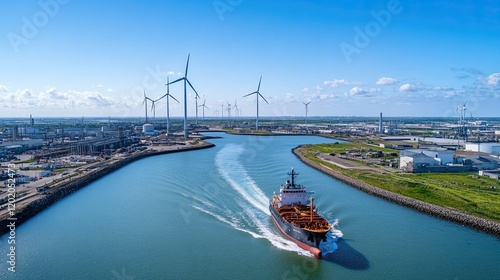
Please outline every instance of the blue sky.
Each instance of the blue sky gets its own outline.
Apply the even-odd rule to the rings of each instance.
[[[206,116],[220,116],[222,104],[236,103],[242,116],[255,116],[255,97],[242,97],[257,89],[259,77],[263,75],[261,92],[270,104],[260,103],[260,116],[305,116],[305,108],[302,102],[309,102],[309,116],[377,116],[380,111],[387,116],[419,116],[458,117],[457,105],[467,101],[468,112],[476,117],[499,117],[500,102],[500,3],[496,1],[413,1],[409,0],[369,1],[265,1],[256,0],[154,1],[40,0],[36,1],[1,1],[0,6],[0,117],[40,117],[143,116],[142,91],[154,99],[164,94],[167,73],[173,79],[181,78],[189,52],[191,57],[188,77],[207,105]],[[171,117],[183,116],[183,89],[181,83],[171,86],[171,92],[182,104],[171,104]],[[188,115],[195,116],[194,94],[188,91]],[[162,101],[157,106],[157,116],[164,116],[166,104]],[[237,114],[233,107],[232,116]]]

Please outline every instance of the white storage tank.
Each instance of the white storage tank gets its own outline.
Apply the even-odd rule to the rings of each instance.
[[[142,132],[145,134],[154,134],[154,126],[151,124],[144,124],[143,127]]]
[[[492,153],[500,153],[500,143],[492,142],[486,142],[482,143],[466,143],[465,151],[469,151],[477,152]]]

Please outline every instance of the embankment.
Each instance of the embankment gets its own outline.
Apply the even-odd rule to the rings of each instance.
[[[478,217],[452,209],[438,206],[401,195],[379,188],[373,186],[349,177],[339,172],[312,161],[303,156],[299,150],[300,146],[291,150],[302,162],[322,172],[347,184],[368,193],[401,205],[409,207],[421,212],[438,217],[439,218],[451,221],[500,237],[500,224],[494,221]]]
[[[208,143],[205,145],[174,150],[154,151],[148,151],[135,155],[129,157],[103,167],[81,177],[77,177],[55,188],[48,190],[45,195],[41,195],[40,198],[31,202],[25,207],[16,212],[14,217],[17,218],[15,224],[17,226],[49,207],[49,206],[106,175],[111,173],[135,161],[148,157],[164,154],[188,151],[210,148],[215,146],[214,144]],[[8,224],[11,222],[5,218],[0,221],[0,235],[9,232]]]

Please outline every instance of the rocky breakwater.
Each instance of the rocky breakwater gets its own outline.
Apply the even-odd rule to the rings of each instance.
[[[213,147],[216,145],[209,143],[205,143],[199,146],[181,147],[183,148],[155,151],[148,150],[143,152],[117,161],[98,168],[86,174],[80,176],[74,177],[70,181],[65,181],[55,186],[53,186],[37,199],[33,201],[15,213],[16,222],[16,226],[21,224],[50,206],[56,202],[71,194],[106,175],[111,173],[132,162],[151,156],[186,151],[202,149]],[[9,232],[9,227],[8,226],[10,221],[5,216],[0,222],[0,235]]]
[[[484,232],[500,237],[500,223],[468,214],[452,209],[434,205],[391,192],[368,184],[349,177],[339,172],[310,160],[303,156],[299,150],[300,146],[291,150],[302,162],[322,172],[347,184],[368,193],[398,204],[401,205],[412,208],[421,212],[435,216],[440,218],[458,223]]]

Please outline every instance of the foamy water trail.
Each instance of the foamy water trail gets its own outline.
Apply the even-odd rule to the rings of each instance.
[[[216,156],[216,163],[218,170],[221,175],[230,185],[233,189],[239,193],[242,197],[256,208],[260,210],[264,213],[269,214],[267,206],[268,202],[268,199],[262,191],[248,175],[246,171],[238,160],[239,155],[244,151],[243,145],[229,145],[222,149]]]
[[[217,198],[203,198],[195,197],[182,193],[182,195],[192,200],[192,207],[197,210],[211,216],[235,229],[249,234],[255,238],[264,238],[270,241],[273,246],[282,250],[292,251],[301,255],[313,257],[311,253],[301,248],[291,241],[282,236],[273,225],[268,208],[269,201],[264,193],[250,177],[239,159],[240,155],[244,152],[244,145],[230,144],[221,149],[217,154],[215,159],[217,168],[219,174],[229,185],[236,193],[233,197],[235,201],[235,205],[228,205],[226,201],[210,201]],[[326,254],[332,252],[337,248],[335,242],[338,238],[338,233],[333,234],[329,233],[326,241],[323,246]]]
[[[268,208],[269,200],[263,192],[251,178],[246,171],[239,160],[239,156],[243,153],[244,149],[243,145],[232,144],[221,149],[216,156],[216,165],[219,173],[229,184],[233,190],[240,194],[240,199],[236,202],[244,211],[239,214],[248,228],[248,233],[253,232],[252,236],[259,238],[265,238],[270,241],[272,245],[280,249],[297,252],[298,254],[312,256],[309,252],[302,249],[290,240],[286,239],[274,230],[271,229],[270,216]]]

